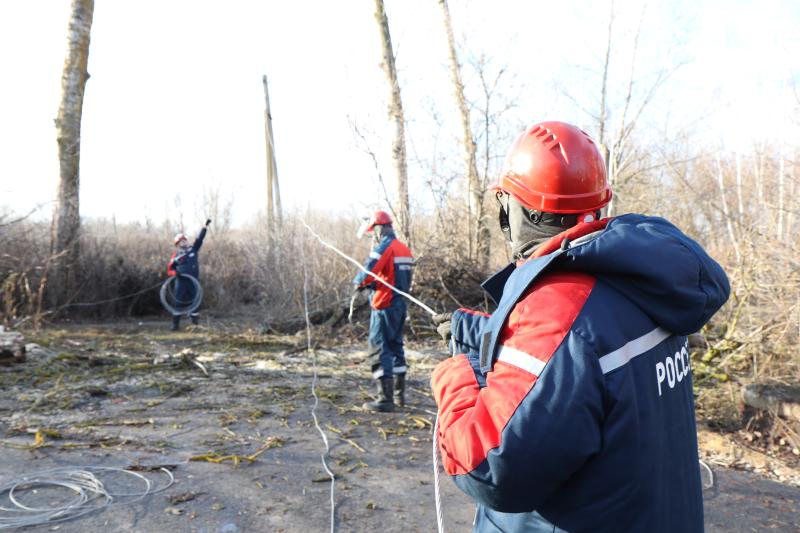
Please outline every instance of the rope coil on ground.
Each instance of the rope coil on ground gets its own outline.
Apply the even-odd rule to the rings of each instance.
[[[159,486],[143,474],[123,468],[111,467],[86,466],[57,468],[19,477],[0,485],[0,530],[4,530],[63,522],[115,505],[125,505],[137,502],[149,495],[163,491],[174,484],[174,476],[168,469],[161,467],[157,471],[167,476],[167,481]],[[143,490],[127,492],[110,491],[98,475],[123,473],[136,479],[145,485]],[[75,493],[71,499],[50,505],[23,503],[22,498],[31,498],[22,494],[36,494],[43,488],[61,489]],[[6,501],[12,504],[6,508]]]
[[[174,316],[188,314],[193,312],[201,305],[203,297],[203,290],[198,279],[190,275],[177,273],[175,276],[171,276],[162,283],[160,291],[160,299],[163,307]],[[192,286],[193,296],[191,300],[181,300],[177,297],[176,292],[177,285],[179,278],[187,280]]]

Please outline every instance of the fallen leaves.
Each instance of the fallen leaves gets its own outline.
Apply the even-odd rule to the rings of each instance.
[[[265,451],[272,448],[282,447],[285,441],[278,437],[268,437],[262,446],[253,453],[249,455],[229,454],[224,454],[212,451],[205,454],[192,455],[188,461],[203,461],[218,464],[230,461],[235,467],[244,462],[253,463]]]

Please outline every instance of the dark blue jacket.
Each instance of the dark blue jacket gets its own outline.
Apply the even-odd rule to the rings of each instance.
[[[725,272],[699,246],[663,218],[626,215],[574,227],[543,245],[531,259],[518,266],[510,266],[486,285],[499,307],[490,317],[459,309],[452,322],[454,356],[438,365],[431,380],[439,411],[439,436],[444,467],[460,488],[478,502],[483,531],[529,531],[541,518],[566,531],[599,531],[694,532],[703,530],[703,512],[687,334],[698,331],[730,296]]]
[[[207,227],[203,227],[193,244],[187,251],[179,250],[174,252],[168,264],[168,271],[169,275],[181,274],[190,275],[199,280],[200,271],[199,266],[199,259],[198,255],[207,231]]]

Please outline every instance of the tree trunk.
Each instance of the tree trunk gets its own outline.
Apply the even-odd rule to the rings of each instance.
[[[381,34],[381,39],[383,60],[381,65],[390,87],[389,117],[394,122],[394,135],[392,147],[392,157],[397,179],[397,186],[399,222],[399,230],[410,245],[412,238],[408,186],[404,115],[389,28],[388,20],[385,10],[383,0],[375,0],[376,10],[375,15]]]
[[[766,211],[764,199],[764,162],[765,158],[764,153],[764,148],[757,150],[754,154],[754,162],[757,196],[758,202],[756,212],[762,212]]]
[[[737,189],[738,211],[737,219],[739,224],[742,224],[744,220],[744,210],[743,189],[742,178],[741,155],[738,149],[735,155],[736,169],[736,185]]]
[[[85,86],[89,76],[87,69],[91,27],[93,16],[94,0],[73,0],[68,31],[68,48],[62,76],[62,96],[56,124],[60,169],[60,176],[57,199],[53,217],[51,244],[51,252],[56,258],[55,268],[52,278],[51,304],[59,304],[66,300],[77,285],[80,224],[79,195],[80,131]]]
[[[724,217],[729,238],[735,253],[737,264],[740,264],[741,260],[741,254],[739,249],[738,240],[734,231],[729,208],[725,192],[726,188],[720,154],[718,151],[716,156],[717,170],[717,175],[723,214]]]
[[[608,26],[607,41],[601,87],[600,109],[598,119],[598,140],[606,166],[608,183],[613,191],[615,178],[611,162],[611,155],[606,134],[607,124],[607,106],[608,76],[610,63],[613,29],[613,25],[615,17],[614,6],[614,0],[611,0],[610,13]],[[615,212],[616,198],[613,197],[607,208],[607,216],[614,216]]]
[[[784,232],[785,202],[785,153],[783,141],[781,144],[778,174],[778,217],[776,237],[779,242],[783,237]]]
[[[7,332],[0,328],[0,366],[16,363],[24,362],[26,350],[23,336],[19,333],[15,332]]]
[[[450,14],[446,0],[438,0],[442,11],[448,46],[449,63],[455,98],[461,116],[462,138],[464,152],[465,174],[468,186],[468,215],[471,220],[469,228],[475,227],[475,233],[468,235],[469,240],[474,241],[477,258],[480,267],[484,269],[488,266],[489,256],[489,231],[484,211],[484,191],[479,179],[476,162],[476,143],[472,132],[470,112],[466,101],[455,44]]]
[[[742,394],[744,402],[751,407],[770,411],[782,417],[800,421],[800,387],[795,385],[787,385],[776,383],[753,383],[744,387]]]

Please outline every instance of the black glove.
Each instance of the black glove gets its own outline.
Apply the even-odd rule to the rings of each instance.
[[[210,218],[208,219],[207,219],[205,223],[205,227],[207,227],[211,224],[212,220]]]
[[[449,342],[451,335],[451,325],[453,313],[447,313],[435,314],[430,318],[436,327],[437,332],[445,342]]]

